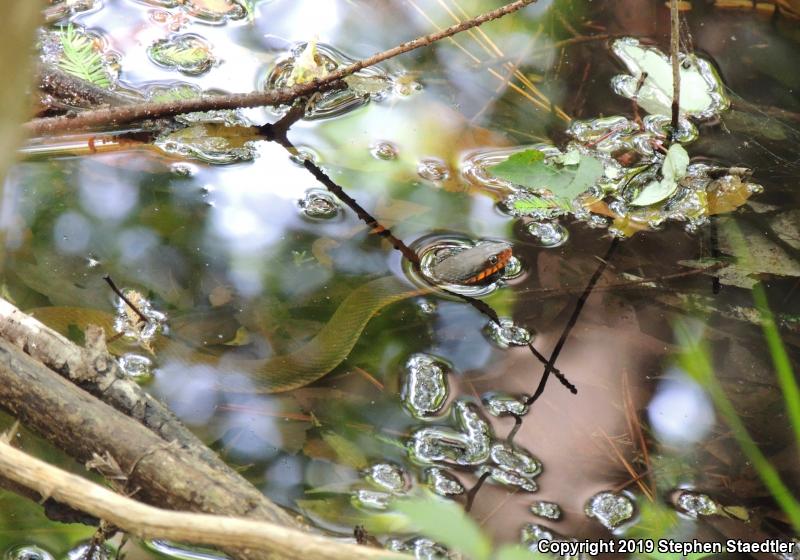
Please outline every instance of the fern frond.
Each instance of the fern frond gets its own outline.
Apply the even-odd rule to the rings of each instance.
[[[61,69],[70,74],[97,86],[107,88],[111,86],[111,81],[103,63],[101,55],[95,48],[92,42],[86,35],[76,32],[75,28],[70,24],[66,29],[59,32],[62,51],[58,64]]]

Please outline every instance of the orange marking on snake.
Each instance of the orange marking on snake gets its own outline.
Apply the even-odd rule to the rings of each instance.
[[[470,284],[478,282],[500,270],[506,266],[512,255],[512,251],[510,248],[503,251],[497,255],[498,262],[493,265],[481,271],[481,272],[465,281],[465,284]]]

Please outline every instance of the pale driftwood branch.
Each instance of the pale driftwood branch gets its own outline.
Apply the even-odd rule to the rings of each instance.
[[[273,519],[272,512],[262,509],[259,502],[254,503],[250,494],[242,493],[238,487],[229,487],[225,478],[193,455],[183,452],[178,445],[169,444],[136,421],[102,402],[4,340],[0,338],[0,406],[28,427],[80,462],[90,464],[124,492],[134,493],[139,500],[172,509],[247,517],[255,519]],[[224,550],[238,559],[258,560],[266,558],[263,554],[237,548]]]
[[[48,496],[71,507],[111,523],[125,532],[146,539],[166,539],[225,548],[247,548],[270,553],[276,553],[285,558],[335,560],[403,559],[407,556],[379,549],[334,541],[328,538],[268,523],[226,516],[171,511],[149,506],[117,494],[83,478],[69,473],[29,455],[0,440],[0,475],[9,479],[44,496]]]
[[[0,338],[14,345],[51,370],[76,383],[82,388],[148,428],[164,442],[173,443],[185,453],[202,462],[215,473],[215,478],[241,501],[242,510],[226,513],[240,513],[289,526],[298,526],[295,519],[273,503],[222,460],[179,421],[169,409],[120,372],[117,362],[106,350],[102,329],[90,328],[87,332],[87,347],[82,349],[37,320],[27,315],[5,300],[0,299]]]
[[[313,93],[337,87],[342,79],[365,68],[438,41],[512,13],[537,0],[517,0],[502,7],[434,33],[412,40],[337,70],[320,79],[280,90],[204,97],[195,99],[158,103],[145,103],[87,111],[76,115],[35,119],[23,125],[28,135],[42,135],[106,127],[117,127],[144,120],[170,117],[191,112],[289,104],[295,100]]]

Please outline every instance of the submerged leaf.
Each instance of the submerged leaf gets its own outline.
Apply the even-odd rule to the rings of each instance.
[[[468,516],[460,505],[453,501],[431,498],[414,498],[395,502],[395,510],[405,514],[417,530],[424,535],[446,546],[452,550],[460,552],[474,560],[483,560],[489,558],[491,550],[491,543],[474,520]]]
[[[211,47],[202,37],[192,34],[185,34],[168,39],[162,39],[152,44],[147,50],[149,57],[156,63],[165,67],[172,68],[189,75],[197,75],[205,72],[216,62],[211,52]]]
[[[548,189],[560,198],[571,200],[595,184],[604,175],[604,166],[598,159],[573,151],[554,158],[552,163],[548,161],[545,154],[538,150],[527,150],[511,155],[507,160],[489,168],[494,176],[531,189]]]
[[[360,448],[357,444],[334,432],[326,432],[322,434],[323,440],[331,447],[336,454],[339,463],[358,469],[362,469],[368,466],[368,460]]]

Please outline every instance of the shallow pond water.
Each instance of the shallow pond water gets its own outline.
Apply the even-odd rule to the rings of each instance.
[[[114,139],[92,150],[85,137],[31,140],[6,183],[2,219],[7,254],[2,287],[5,297],[56,326],[71,323],[56,308],[90,308],[113,316],[117,302],[102,277],[108,273],[120,287],[140,291],[165,318],[153,352],[128,346],[127,363],[172,410],[271,499],[306,516],[321,528],[349,536],[357,524],[399,549],[414,535],[396,536],[378,514],[391,508],[391,499],[427,486],[464,504],[479,478],[486,481],[472,494],[471,514],[497,542],[529,542],[544,531],[581,539],[660,534],[651,526],[681,488],[700,493],[673,499],[682,512],[670,534],[686,540],[793,536],[791,525],[762,484],[704,390],[677,362],[676,325],[685,320],[705,335],[718,377],[754,439],[775,463],[791,490],[798,492],[796,445],[749,290],[761,279],[791,357],[798,356],[798,191],[800,111],[797,20],[754,10],[695,5],[683,14],[687,40],[719,72],[732,108],[696,125],[699,139],[685,146],[694,163],[749,168],[762,190],[687,229],[683,220],[626,230],[605,214],[552,215],[535,221],[503,210],[508,185],[485,170],[526,147],[566,151],[570,120],[635,115],[632,102],[612,92],[611,78],[625,71],[608,40],[624,35],[664,48],[668,43],[668,12],[660,2],[618,2],[538,2],[517,14],[388,62],[365,74],[347,93],[327,94],[288,132],[298,154],[258,137],[249,126],[279,119],[282,109],[250,109],[144,143]],[[71,24],[98,37],[119,79],[118,88],[148,97],[175,90],[246,92],[269,84],[314,41],[327,63],[359,59],[496,5],[485,1],[425,1],[266,0],[213,21],[196,16],[189,3],[107,0],[68,18]],[[256,359],[303,350],[355,290],[386,276],[423,286],[402,256],[309,174],[302,159],[312,160],[385,227],[418,252],[501,239],[513,244],[513,262],[490,285],[465,291],[491,305],[502,320],[499,326],[463,300],[437,292],[411,295],[383,308],[353,335],[347,358],[316,383],[278,394],[260,394]],[[49,523],[34,506],[4,493],[0,522],[0,546],[16,559],[15,547],[35,545],[61,559],[93,530]],[[152,48],[191,39],[211,46],[205,58],[185,67]],[[547,358],[558,348],[557,368],[578,390],[573,395],[553,375],[540,399],[530,403],[545,366],[531,354],[528,341]],[[731,227],[739,227],[755,262],[703,271],[716,259],[737,254]],[[23,447],[68,465],[69,461],[26,432]],[[746,512],[749,522],[708,514],[710,501]],[[167,545],[155,543],[145,554],[177,556]],[[599,269],[597,287],[583,291]],[[630,236],[614,242],[613,230]]]

